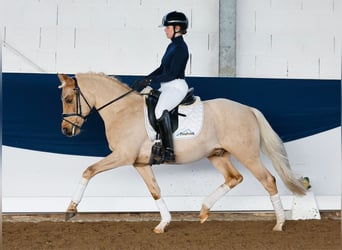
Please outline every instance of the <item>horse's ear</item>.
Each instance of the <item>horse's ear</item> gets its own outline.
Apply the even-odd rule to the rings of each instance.
[[[71,79],[72,80],[70,77],[64,74],[62,74],[58,73],[57,75],[61,83],[60,87],[59,85],[58,88],[62,88],[67,85],[68,81],[69,83]]]

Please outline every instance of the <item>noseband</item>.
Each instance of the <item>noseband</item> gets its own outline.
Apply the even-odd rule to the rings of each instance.
[[[74,93],[75,91],[76,99],[76,104],[75,113],[64,114],[63,112],[62,117],[62,119],[77,128],[81,129],[81,127],[77,125],[77,124],[66,119],[64,118],[69,117],[76,116],[81,118],[85,121],[86,121],[91,112],[87,115],[85,116],[84,117],[82,113],[81,98],[81,96],[91,110],[92,110],[92,108],[80,89],[76,78],[74,77],[73,79],[75,84]]]
[[[63,112],[62,117],[63,121],[65,121],[69,123],[73,126],[79,129],[81,129],[81,127],[75,123],[70,121],[64,118],[69,117],[76,116],[81,118],[85,121],[87,120],[88,116],[90,116],[92,113],[97,112],[108,106],[113,103],[121,99],[127,95],[134,91],[134,89],[132,89],[120,96],[116,98],[105,104],[97,109],[94,109],[89,103],[83,94],[78,84],[77,79],[78,78],[74,77],[73,78],[75,85],[74,92],[75,90],[76,100],[76,109],[75,113],[64,114]],[[82,113],[81,98],[81,96],[91,111],[86,115],[84,116]]]

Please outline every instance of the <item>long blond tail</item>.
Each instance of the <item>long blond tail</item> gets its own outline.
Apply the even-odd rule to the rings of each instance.
[[[262,113],[258,110],[254,108],[251,108],[258,122],[260,130],[261,136],[261,149],[271,160],[275,169],[287,188],[296,194],[303,195],[307,192],[303,185],[295,176],[291,169],[283,142],[282,141],[272,128]]]

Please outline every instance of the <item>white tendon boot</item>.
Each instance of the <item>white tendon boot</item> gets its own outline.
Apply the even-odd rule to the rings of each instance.
[[[65,219],[67,221],[69,220],[76,215],[77,211],[77,206],[80,202],[82,198],[87,185],[89,181],[88,179],[82,178],[79,183],[73,195],[70,203],[67,209]]]
[[[171,219],[171,214],[170,214],[166,205],[163,199],[161,198],[155,201],[157,206],[159,209],[161,217],[161,222],[155,227],[153,231],[156,233],[163,233],[165,230],[166,226],[170,223]]]
[[[273,229],[273,231],[283,231],[283,226],[285,222],[285,214],[280,198],[279,194],[275,194],[277,195],[270,196],[271,201],[274,209],[275,210],[276,220],[276,224]]]
[[[72,198],[72,201],[77,204],[79,204],[83,196],[85,190],[89,181],[88,179],[82,178],[79,183],[76,190],[75,190],[74,194]]]
[[[222,184],[212,193],[207,197],[205,199],[202,204],[202,207],[200,213],[200,222],[203,223],[206,221],[209,215],[209,211],[211,208],[217,201],[218,200],[228,192],[232,189],[227,185],[226,184]]]

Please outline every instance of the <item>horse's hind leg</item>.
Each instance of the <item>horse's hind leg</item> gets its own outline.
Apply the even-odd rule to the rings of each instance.
[[[150,165],[135,164],[134,166],[135,168],[139,173],[142,177],[150,192],[155,201],[158,208],[160,212],[161,217],[161,221],[160,222],[153,230],[153,232],[158,233],[164,233],[166,228],[169,224],[171,221],[171,215],[163,199],[162,200],[160,189],[156,181],[154,174]]]
[[[211,208],[216,202],[218,200],[235,186],[242,182],[243,178],[241,174],[237,170],[232,163],[230,158],[230,154],[227,152],[222,153],[224,154],[220,154],[209,157],[208,158],[215,168],[217,168],[221,173],[224,176],[225,182],[221,185],[203,201],[202,206],[200,213],[200,220],[203,224],[207,219],[209,215],[209,212]]]
[[[260,157],[256,157],[258,158],[248,161],[242,162],[251,172],[261,183],[267,191],[269,193],[271,202],[275,211],[276,219],[277,220],[276,224],[273,229],[275,231],[282,231],[283,226],[285,222],[285,213],[279,196],[278,191],[276,184],[276,180],[274,176],[268,171],[261,161]]]

